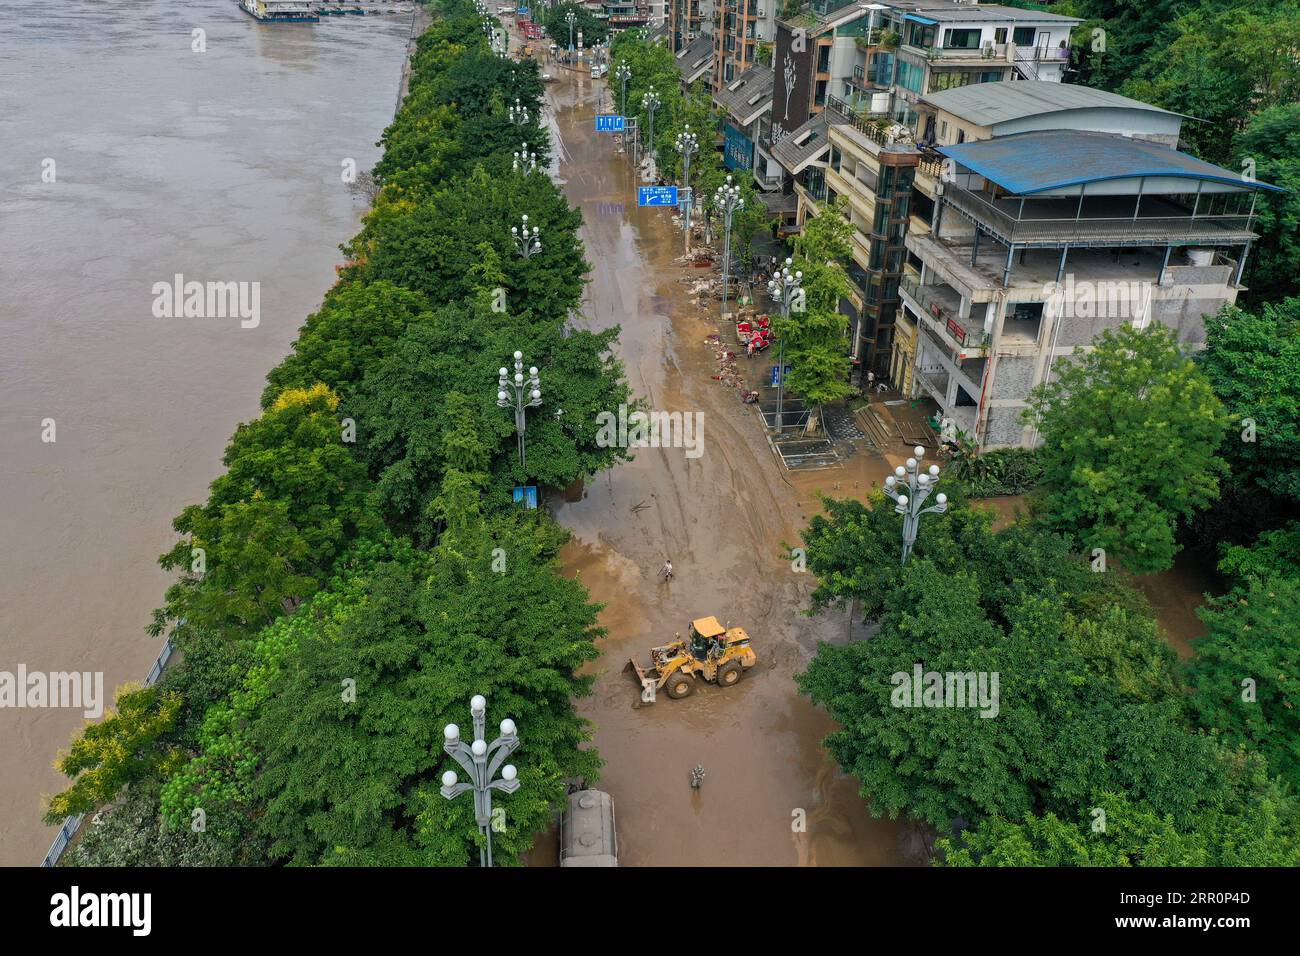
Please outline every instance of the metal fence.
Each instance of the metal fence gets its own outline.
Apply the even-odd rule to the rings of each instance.
[[[54,867],[84,821],[84,815],[66,817],[40,867]],[[160,679],[174,651],[174,643],[169,639],[151,666],[145,678],[145,686],[153,686]]]

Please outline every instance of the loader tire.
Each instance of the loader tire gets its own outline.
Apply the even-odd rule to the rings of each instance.
[[[717,674],[716,680],[719,686],[726,688],[731,687],[738,683],[742,675],[742,668],[740,664],[733,661],[720,668]]]
[[[673,699],[681,699],[689,696],[693,693],[695,682],[691,676],[679,673],[674,675],[667,681],[666,688],[668,696]]]

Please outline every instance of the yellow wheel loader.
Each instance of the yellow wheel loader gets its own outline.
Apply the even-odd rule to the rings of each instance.
[[[737,683],[745,671],[757,664],[757,657],[743,628],[723,627],[715,617],[710,616],[691,621],[686,639],[678,633],[672,643],[652,648],[650,665],[644,668],[634,659],[629,661],[629,668],[635,672],[643,687],[642,701],[653,704],[658,690],[665,690],[670,698],[679,699],[689,696],[694,690],[697,678],[729,687]]]

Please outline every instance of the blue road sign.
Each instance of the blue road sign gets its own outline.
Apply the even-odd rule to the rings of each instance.
[[[513,500],[515,504],[523,504],[525,508],[534,509],[538,508],[538,490],[536,486],[515,486],[513,489]]]
[[[674,185],[668,186],[642,186],[638,188],[638,206],[675,207],[678,203],[678,187]]]
[[[623,132],[625,127],[625,119],[622,115],[606,114],[601,114],[596,116],[596,123],[595,128],[596,132]]]
[[[780,366],[774,365],[771,366],[770,387],[776,388],[783,377],[779,374]],[[788,376],[793,367],[787,364],[784,368],[784,376]]]

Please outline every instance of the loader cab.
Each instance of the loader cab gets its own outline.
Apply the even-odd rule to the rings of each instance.
[[[718,621],[716,617],[711,616],[692,621],[688,629],[688,638],[692,656],[701,661],[708,659],[711,651],[717,657],[725,648],[725,629]]]

